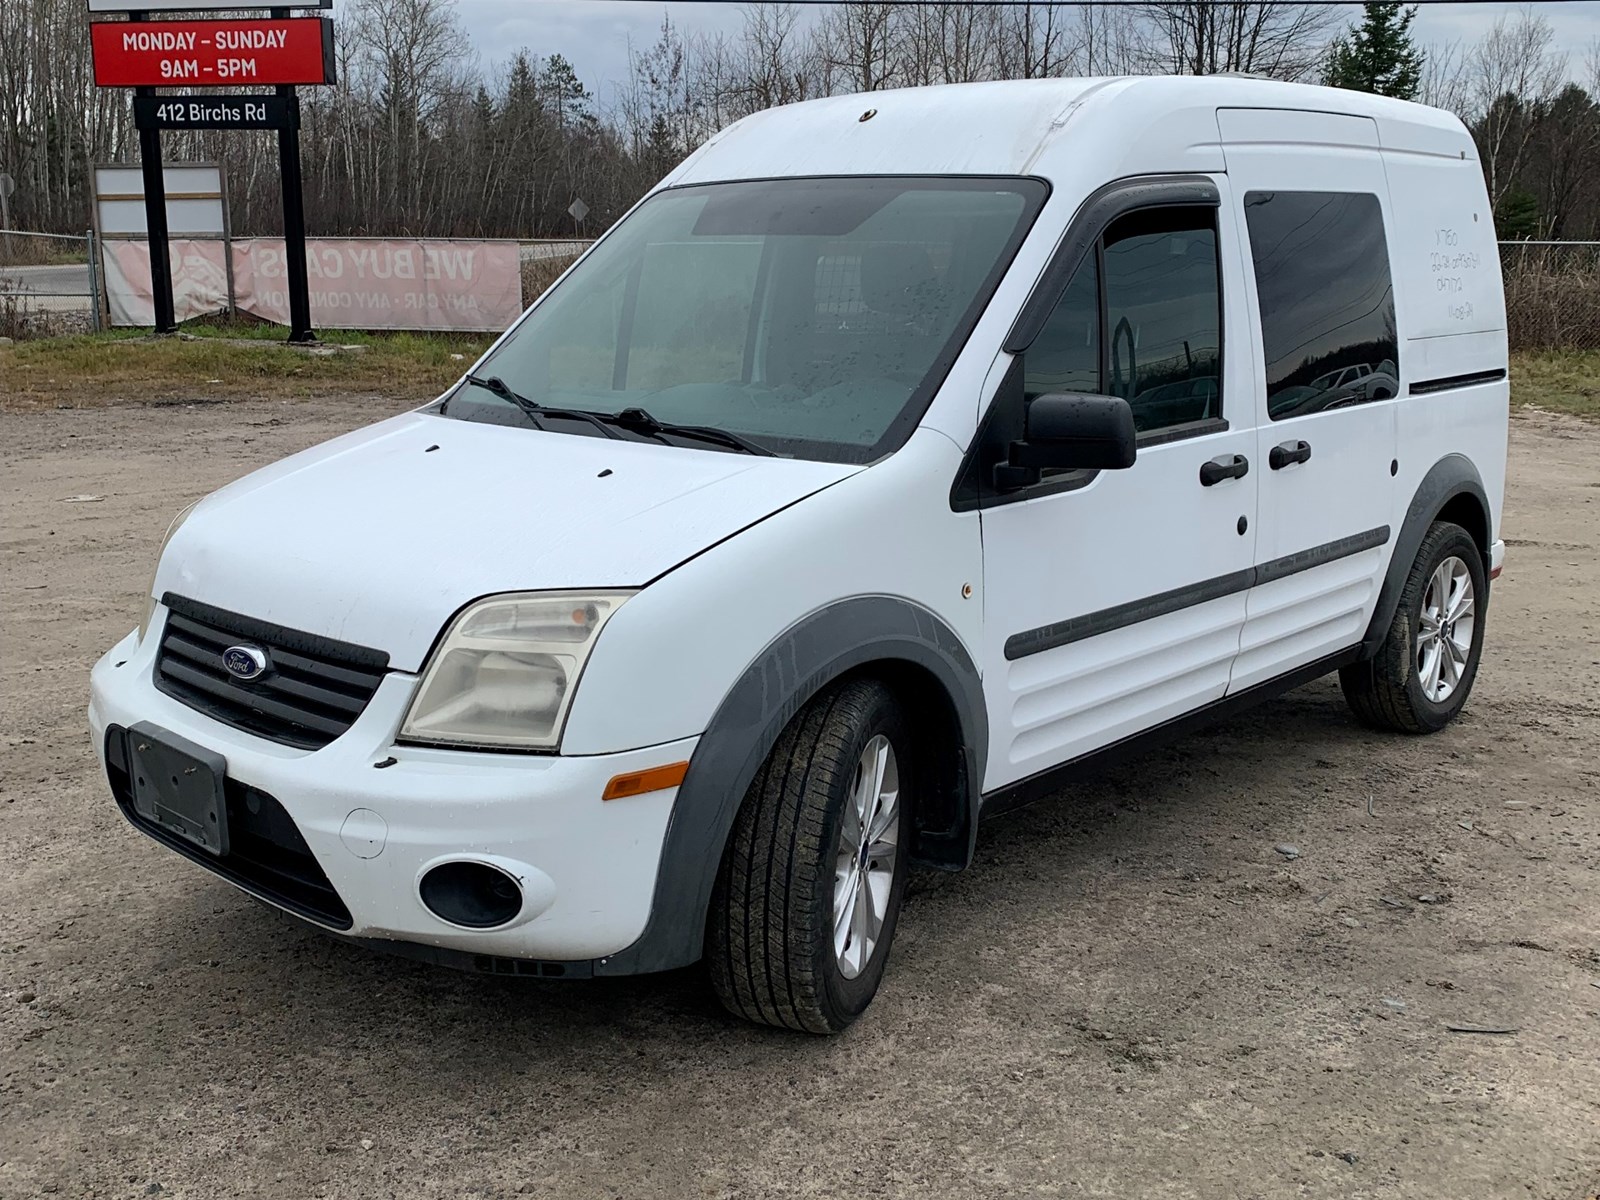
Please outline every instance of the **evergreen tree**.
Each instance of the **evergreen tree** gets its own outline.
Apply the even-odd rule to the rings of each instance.
[[[672,169],[684,157],[685,151],[679,144],[666,113],[657,113],[652,122],[641,154],[653,175],[663,175]]]
[[[573,67],[563,56],[557,53],[550,56],[540,74],[540,85],[548,105],[558,124],[564,129],[586,122],[592,117],[592,97],[579,79]]]
[[[1541,229],[1540,215],[1537,199],[1533,194],[1522,188],[1512,188],[1506,193],[1494,214],[1496,234],[1499,239],[1508,241],[1529,239],[1539,236]]]
[[[1349,29],[1345,37],[1337,40],[1332,45],[1323,80],[1326,85],[1403,99],[1413,99],[1419,89],[1425,54],[1415,43],[1409,30],[1418,11],[1395,0],[1374,0],[1363,5],[1364,15],[1360,24]]]

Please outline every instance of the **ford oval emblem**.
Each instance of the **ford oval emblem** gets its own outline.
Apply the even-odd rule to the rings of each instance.
[[[242,681],[250,681],[258,678],[267,672],[271,663],[266,652],[259,647],[247,645],[235,645],[227,648],[222,655],[222,664],[229,674]]]

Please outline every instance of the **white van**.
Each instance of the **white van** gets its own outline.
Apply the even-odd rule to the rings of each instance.
[[[979,815],[1058,786],[1066,775],[1335,670],[1358,718],[1374,728],[1429,733],[1453,719],[1473,686],[1500,540],[1509,399],[1503,295],[1488,200],[1472,139],[1450,114],[1360,94],[1232,77],[997,82],[824,99],[758,114],[716,135],[611,230],[439,401],[252,473],[180,514],[163,544],[144,621],[94,667],[91,724],[118,805],[137,829],[263,900],[346,937],[481,971],[564,978],[656,971],[704,960],[725,1005],[750,1019],[817,1033],[845,1028],[879,987],[910,865],[959,870],[972,859]]]

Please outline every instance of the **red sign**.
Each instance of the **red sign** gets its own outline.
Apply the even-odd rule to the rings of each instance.
[[[332,22],[319,17],[260,20],[97,22],[91,24],[95,81],[98,86],[286,85],[334,83]]]

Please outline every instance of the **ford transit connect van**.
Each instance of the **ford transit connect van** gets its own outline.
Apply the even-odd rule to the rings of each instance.
[[[703,960],[725,1005],[752,1020],[822,1033],[847,1027],[879,987],[911,865],[958,870],[972,859],[979,815],[1058,785],[1066,774],[1335,670],[1357,718],[1375,729],[1428,734],[1452,720],[1472,690],[1501,543],[1508,398],[1504,303],[1489,206],[1472,138],[1450,114],[1362,94],[1234,78],[985,83],[824,99],[755,115],[714,136],[610,231],[440,400],[252,473],[180,514],[163,542],[144,620],[94,667],[90,723],[117,804],[138,830],[267,902],[340,935],[487,972],[566,978],[655,971]]]

